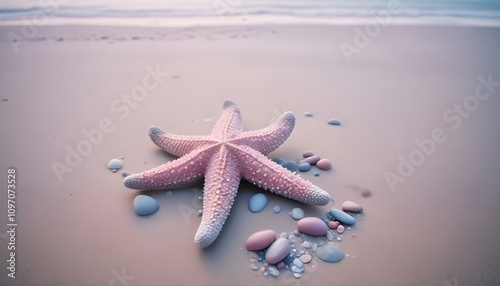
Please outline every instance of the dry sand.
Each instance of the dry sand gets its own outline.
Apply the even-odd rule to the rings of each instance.
[[[333,285],[500,285],[500,178],[500,87],[479,88],[480,97],[490,91],[489,99],[477,99],[478,76],[500,82],[500,28],[434,27],[387,27],[347,63],[339,47],[342,42],[353,44],[356,33],[353,26],[310,26],[306,25],[192,28],[140,28],[87,26],[43,27],[32,41],[21,44],[17,55],[5,36],[0,43],[0,171],[0,188],[6,190],[7,167],[17,168],[17,279],[7,278],[6,191],[1,194],[0,285]],[[218,240],[208,249],[198,249],[193,240],[200,218],[188,211],[197,211],[202,183],[178,190],[169,198],[164,191],[147,192],[159,201],[161,210],[149,217],[138,217],[132,209],[133,198],[140,192],[124,188],[121,175],[105,168],[110,159],[124,156],[124,171],[139,172],[162,164],[174,158],[156,149],[145,132],[152,123],[177,134],[209,134],[226,97],[236,102],[242,110],[246,131],[264,127],[287,109],[296,113],[297,125],[289,140],[269,157],[299,158],[303,151],[311,150],[332,160],[334,169],[314,178],[312,171],[302,175],[329,192],[336,202],[321,208],[308,207],[271,194],[267,208],[254,215],[247,208],[248,197],[262,190],[242,182],[233,210]],[[334,265],[316,261],[298,281],[287,274],[275,280],[250,269],[244,242],[247,236],[260,229],[293,230],[295,225],[288,213],[293,207],[303,207],[308,215],[318,216],[349,199],[364,205],[365,217],[337,244],[351,256]],[[67,148],[84,148],[85,132],[101,127],[104,132],[83,158],[58,177],[52,167],[55,162],[66,165]],[[139,101],[121,96],[143,87],[148,67],[168,74],[157,74],[157,81],[147,78],[150,89]],[[436,148],[420,159],[415,140],[431,139],[434,131]],[[410,158],[420,165],[405,174],[398,174],[399,157]],[[400,177],[393,191],[383,175],[389,172]],[[20,33],[21,27],[0,27],[0,34]],[[341,119],[342,126],[331,126],[325,123],[331,116]],[[470,110],[455,114],[454,107],[465,102]],[[369,188],[373,195],[365,199],[359,192]],[[272,206],[281,205],[281,213],[273,214]],[[305,110],[314,113],[314,118],[303,117]],[[129,277],[119,279],[121,271]]]

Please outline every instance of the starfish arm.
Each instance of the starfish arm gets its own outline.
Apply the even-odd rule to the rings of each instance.
[[[259,130],[243,132],[234,139],[230,140],[231,143],[238,145],[246,145],[253,149],[254,149],[265,155],[266,155],[274,150],[284,143],[291,133],[295,124],[295,117],[292,112],[286,112],[274,123],[265,128]]]
[[[220,140],[225,140],[230,138],[230,137],[242,132],[242,119],[240,111],[237,107],[236,104],[229,100],[226,100],[223,105],[223,112],[221,116],[215,125],[212,131],[212,135]]]
[[[246,146],[237,147],[247,155],[240,157],[239,165],[240,165],[242,177],[252,183],[273,193],[292,199],[312,205],[324,205],[328,204],[330,200],[330,196],[327,192],[296,175],[280,165],[272,161],[260,153]]]
[[[203,177],[204,173],[212,152],[206,148],[195,150],[180,158],[144,172],[127,176],[123,181],[125,186],[132,189],[148,190],[161,189],[194,181]]]
[[[167,152],[176,156],[180,157],[185,155],[198,148],[207,146],[216,142],[209,136],[202,136],[180,135],[171,134],[166,132],[158,127],[154,126],[150,126],[148,129],[148,134],[153,142],[155,144],[162,149]]]
[[[207,247],[217,238],[229,214],[235,198],[240,180],[239,170],[235,160],[224,146],[219,153],[214,155],[209,164],[206,171],[203,201],[203,211],[201,223],[195,235],[195,243],[201,247]]]

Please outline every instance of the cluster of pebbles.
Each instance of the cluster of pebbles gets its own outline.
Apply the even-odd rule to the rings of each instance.
[[[303,209],[295,208],[289,213],[291,217],[297,221],[295,230],[288,232],[283,232],[278,234],[273,230],[264,230],[256,232],[249,236],[245,243],[245,247],[249,250],[250,262],[250,268],[255,271],[260,271],[265,276],[269,276],[278,277],[284,271],[291,271],[295,278],[300,278],[306,270],[306,265],[311,263],[315,259],[330,263],[334,263],[339,261],[348,256],[337,246],[342,240],[345,235],[345,231],[351,231],[354,227],[356,220],[355,216],[359,217],[363,210],[362,206],[352,201],[347,201],[342,204],[342,210],[332,208],[326,214],[324,220],[317,217],[305,217]]]
[[[277,158],[273,160],[275,162],[286,168],[292,172],[298,171],[302,172],[306,172],[311,170],[312,166],[316,166],[317,169],[322,170],[330,170],[332,167],[332,163],[330,159],[322,158],[318,155],[317,155],[310,151],[303,152],[303,159],[298,162],[293,161],[289,161],[283,158]],[[314,175],[319,177],[320,173],[319,172],[315,172]]]

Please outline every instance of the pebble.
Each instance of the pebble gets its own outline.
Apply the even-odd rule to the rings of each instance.
[[[303,210],[300,208],[295,208],[289,213],[292,218],[296,220],[300,220],[300,219],[304,218],[305,214]]]
[[[341,123],[339,119],[333,118],[329,120],[328,119],[328,124],[333,125],[341,125]]]
[[[296,171],[298,167],[296,163],[292,161],[288,161],[290,162],[287,162],[281,165],[284,167],[289,170],[293,172],[294,171]]]
[[[337,237],[337,241],[341,242],[342,241],[342,237]]]
[[[343,225],[339,225],[336,230],[337,230],[338,233],[341,234],[345,231],[345,227]]]
[[[284,158],[275,158],[273,161],[280,165],[282,165],[287,162]]]
[[[127,176],[131,175],[131,173],[126,171],[124,171],[120,174],[124,177],[128,177]]]
[[[327,244],[322,246],[317,249],[316,253],[318,257],[319,258],[324,261],[332,263],[337,262],[343,259],[344,255],[344,253],[337,247],[330,243]]]
[[[117,159],[111,159],[107,165],[107,168],[111,170],[117,170],[122,168],[123,166],[123,164],[121,160]]]
[[[372,194],[373,193],[369,190],[364,190],[361,194],[361,196],[366,198],[371,196]]]
[[[305,172],[310,170],[311,169],[311,165],[309,163],[305,162],[298,164],[298,170],[302,172]]]
[[[355,224],[355,220],[353,217],[346,213],[337,209],[333,208],[327,213],[327,217],[331,217],[344,224],[350,225]]]
[[[267,262],[271,264],[275,264],[279,262],[285,258],[290,252],[290,244],[286,238],[280,238],[276,240],[275,240],[268,249],[265,255],[265,258]]]
[[[320,177],[320,173],[318,172],[314,172],[314,176],[318,177],[319,175]]]
[[[166,197],[167,196],[169,197],[173,195],[173,192],[171,191],[167,191],[166,193]]]
[[[260,268],[259,267],[257,264],[253,263],[251,263],[250,266],[251,269],[255,271],[256,271]]]
[[[306,255],[299,256],[301,257],[299,258],[302,262],[307,264],[308,263],[312,260],[312,256],[308,254],[304,254]]]
[[[270,246],[276,239],[276,232],[273,230],[264,230],[255,233],[249,236],[245,242],[245,246],[248,250],[255,251],[264,249]]]
[[[304,116],[309,117],[313,117],[313,113],[309,112],[305,112],[304,115]]]
[[[315,155],[308,157],[303,160],[303,161],[312,165],[316,164],[321,159],[320,156],[316,155]]]
[[[277,269],[281,270],[284,269],[286,264],[282,261],[277,264],[276,265]]]
[[[144,216],[149,215],[154,213],[159,209],[159,205],[157,201],[153,198],[149,196],[143,195],[138,195],[134,200],[134,206],[135,212],[139,215]]]
[[[331,229],[336,229],[339,225],[339,223],[335,221],[330,221],[329,220],[328,225]]]
[[[251,197],[248,203],[249,210],[255,213],[262,211],[265,207],[267,205],[268,201],[267,197],[262,193],[257,193]]]
[[[271,265],[270,265],[267,270],[269,274],[275,277],[279,276],[280,272],[275,266]]]
[[[314,153],[311,151],[307,151],[305,152],[301,155],[305,158],[309,158],[308,157],[314,156]]]
[[[280,212],[281,210],[282,209],[278,206],[274,206],[273,209],[274,213],[276,213],[276,214]]]
[[[304,264],[299,258],[296,258],[293,260],[293,264],[299,268],[303,268]]]
[[[312,249],[311,247],[312,251],[316,252],[318,248],[318,244],[316,242],[312,244]]]
[[[335,238],[334,234],[330,231],[328,231],[326,235],[328,240],[330,241],[334,239]]]
[[[309,235],[317,236],[321,236],[326,234],[328,230],[328,228],[324,222],[320,219],[316,217],[307,217],[302,219],[297,222],[297,229],[302,232]]]
[[[358,213],[363,211],[363,207],[360,205],[354,202],[350,201],[345,201],[342,205],[342,210],[350,212]]]
[[[298,279],[299,278],[301,277],[301,273],[293,273],[293,276]]]
[[[307,241],[304,241],[302,244],[303,247],[307,249],[311,247],[311,242]]]
[[[332,164],[330,160],[328,159],[321,159],[316,163],[316,167],[319,169],[324,170],[330,170],[332,168]]]

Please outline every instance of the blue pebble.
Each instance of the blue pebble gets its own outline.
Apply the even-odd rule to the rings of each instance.
[[[328,119],[328,124],[333,125],[341,125],[341,123],[339,119],[333,118],[329,120]]]
[[[319,172],[315,172],[314,175],[315,176],[317,177],[321,175],[320,174]]]
[[[293,172],[294,171],[296,171],[298,166],[297,165],[295,162],[291,161],[289,161],[282,165],[284,167]]]
[[[341,223],[349,225],[353,225],[356,222],[354,218],[348,214],[344,212],[334,208],[333,208],[328,212],[327,217],[336,219],[338,221]]]
[[[254,195],[249,199],[248,206],[250,210],[251,211],[255,213],[262,211],[265,207],[267,205],[268,201],[267,197],[262,193],[259,193]]]
[[[313,117],[313,113],[309,112],[305,112],[304,115],[304,116],[309,117]]]
[[[134,206],[135,212],[139,215],[144,216],[149,215],[154,213],[159,209],[159,205],[157,201],[153,198],[149,196],[143,195],[138,195],[134,200]]]
[[[343,259],[344,255],[344,253],[337,247],[330,243],[327,244],[319,247],[316,252],[317,256],[322,260],[326,262],[334,263],[339,261]]]
[[[290,213],[290,215],[293,219],[298,220],[303,219],[305,215],[304,210],[303,210],[300,208],[294,208]]]
[[[280,165],[282,165],[287,162],[284,158],[275,158],[273,161]]]
[[[302,172],[305,172],[310,170],[311,166],[309,163],[305,162],[298,164],[298,170]]]
[[[278,206],[274,206],[273,209],[273,210],[275,213],[279,213],[281,210],[282,209]]]

